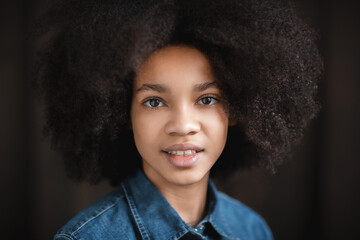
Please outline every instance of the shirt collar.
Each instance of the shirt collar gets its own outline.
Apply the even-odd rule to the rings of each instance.
[[[134,177],[129,179],[123,183],[123,188],[135,220],[142,235],[148,235],[156,239],[177,239],[193,229],[182,220],[176,211],[172,208],[168,202],[144,174],[142,170],[139,170]],[[209,180],[208,191],[208,213],[204,219],[199,224],[203,224],[208,221],[218,233],[225,238],[231,239],[230,230],[227,226],[226,219],[223,215],[221,208],[221,204],[219,204],[218,192],[211,180]]]
[[[231,232],[230,228],[227,223],[227,219],[225,215],[224,214],[223,204],[221,198],[219,198],[219,193],[216,188],[213,182],[209,178],[209,188],[208,186],[209,195],[210,199],[213,199],[212,211],[209,212],[209,221],[216,231],[223,237],[229,239],[234,239]],[[213,198],[210,197],[212,196]]]

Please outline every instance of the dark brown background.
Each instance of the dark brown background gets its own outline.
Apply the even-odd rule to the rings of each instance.
[[[360,222],[359,217],[360,189],[359,184],[360,174],[360,106],[360,82],[360,8],[356,1],[324,0],[296,0],[296,5],[301,16],[321,34],[320,48],[325,60],[326,72],[320,88],[323,108],[319,116],[308,128],[303,143],[294,152],[295,157],[283,165],[274,177],[260,169],[252,172],[239,172],[230,178],[228,182],[217,181],[218,188],[224,191],[255,209],[268,221],[276,239],[360,239]],[[50,150],[48,139],[41,138],[41,128],[42,122],[40,106],[36,105],[27,86],[30,69],[29,59],[32,49],[25,35],[29,27],[29,22],[43,5],[44,0],[14,0],[0,3],[0,178],[1,195],[0,202],[0,227],[1,239],[51,239],[55,231],[80,210],[92,203],[111,190],[105,183],[95,186],[73,183],[65,177],[61,160],[58,154]]]

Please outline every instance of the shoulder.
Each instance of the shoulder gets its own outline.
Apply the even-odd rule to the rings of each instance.
[[[120,188],[119,189],[109,194],[94,204],[80,212],[73,218],[55,234],[54,239],[59,240],[96,239],[111,239],[111,236],[117,235],[118,236],[125,236],[121,239],[135,239],[131,236],[134,231],[131,231],[132,227],[125,198]]]
[[[235,236],[241,236],[246,239],[253,239],[272,240],[273,238],[271,231],[266,222],[261,216],[249,207],[245,205],[239,201],[221,192],[218,192],[218,197],[221,211],[230,230]]]

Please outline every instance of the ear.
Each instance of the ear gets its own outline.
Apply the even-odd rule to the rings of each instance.
[[[237,121],[233,119],[229,119],[229,121],[228,126],[233,127],[233,126],[237,125],[238,122]]]

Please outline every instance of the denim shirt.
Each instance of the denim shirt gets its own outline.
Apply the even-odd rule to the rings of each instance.
[[[109,240],[116,239],[157,239],[161,240],[180,239],[229,239],[252,240],[268,240],[273,239],[271,232],[264,220],[255,212],[238,201],[231,198],[225,194],[217,191],[211,180],[209,180],[207,200],[207,213],[204,219],[194,228],[186,224],[140,169],[135,176],[124,181],[119,189],[111,193],[93,205],[78,214],[56,233],[54,239],[58,240],[103,239]]]

